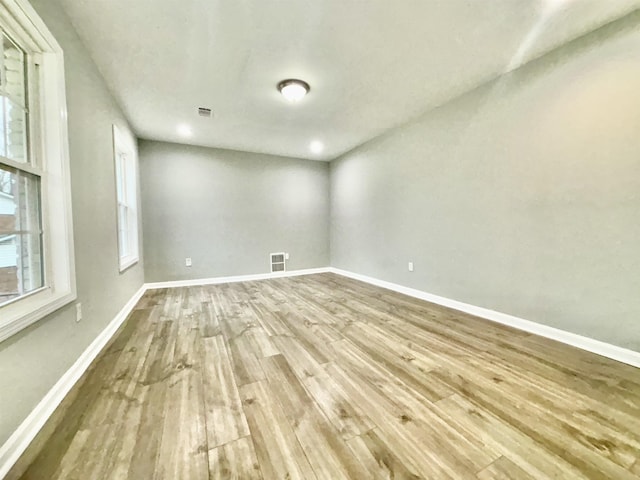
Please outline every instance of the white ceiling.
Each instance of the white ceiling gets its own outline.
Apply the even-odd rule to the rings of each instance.
[[[60,0],[139,137],[143,138],[297,157],[330,160],[491,78],[640,7],[640,0],[199,0]],[[305,79],[311,86],[311,93],[299,104],[288,104],[275,89],[280,80],[291,77]],[[323,141],[326,150],[320,155],[311,154],[309,145],[313,140]],[[176,132],[179,124],[189,124],[194,136],[183,138]],[[197,117],[198,106],[213,108],[214,119]]]

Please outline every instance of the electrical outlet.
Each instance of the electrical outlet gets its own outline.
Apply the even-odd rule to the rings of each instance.
[[[413,272],[414,270],[414,263],[412,262],[408,262],[408,271]]]
[[[285,260],[289,260],[289,253],[285,253]]]
[[[80,303],[76,303],[76,322],[80,322],[82,319],[82,304]]]
[[[187,267],[191,267],[192,265],[192,258],[188,257],[185,260],[185,266]]]

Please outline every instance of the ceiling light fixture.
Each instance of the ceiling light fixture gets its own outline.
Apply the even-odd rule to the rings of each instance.
[[[290,102],[294,103],[299,101],[309,92],[310,88],[309,84],[301,80],[297,79],[287,79],[280,82],[277,87],[281,94]]]
[[[324,150],[324,146],[322,142],[316,140],[311,142],[310,147],[311,152],[315,154],[320,154]]]
[[[182,136],[186,137],[190,137],[193,133],[191,128],[187,125],[186,124],[182,124],[177,127],[177,132]]]

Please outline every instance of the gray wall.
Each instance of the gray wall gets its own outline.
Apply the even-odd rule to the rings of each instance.
[[[141,263],[119,275],[116,231],[115,188],[112,137],[112,124],[116,123],[122,132],[131,135],[124,116],[105,86],[103,80],[56,0],[30,0],[65,51],[65,65],[68,112],[76,271],[79,301],[82,302],[84,319],[76,325],[74,305],[69,305],[0,344],[0,445],[4,442],[55,383],[113,318],[143,283],[143,268]]]
[[[291,255],[286,269],[292,270],[327,266],[329,261],[329,168],[328,163],[147,141],[139,141],[141,167],[145,264],[146,281],[161,281],[262,273],[269,272],[269,253],[286,251]],[[192,257],[193,267],[185,267],[185,257]]]
[[[640,351],[640,141],[640,33],[635,22],[621,21],[423,116],[420,120],[359,148],[331,164],[331,265],[341,268],[520,317]],[[415,262],[415,272],[408,272],[407,261]]]

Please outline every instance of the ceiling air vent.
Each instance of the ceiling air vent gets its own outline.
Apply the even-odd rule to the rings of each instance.
[[[202,117],[205,117],[210,118],[212,115],[212,111],[210,108],[200,107],[198,109],[198,115]]]
[[[285,263],[285,253],[270,253],[271,272],[283,272],[286,270]]]

